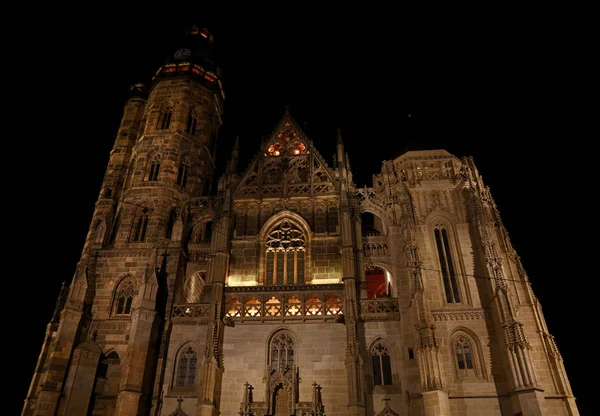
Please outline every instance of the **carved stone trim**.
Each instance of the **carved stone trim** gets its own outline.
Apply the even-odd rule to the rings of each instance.
[[[446,311],[432,311],[434,321],[450,321],[473,320],[485,319],[491,317],[490,311],[482,309],[476,309],[472,310]]]
[[[274,292],[294,292],[301,291],[305,292],[316,291],[320,292],[325,290],[330,291],[343,291],[344,287],[343,284],[324,284],[314,285],[309,284],[305,285],[280,285],[258,286],[243,286],[233,287],[229,286],[225,288],[225,293],[237,293],[250,292],[254,293],[259,292],[259,293]]]

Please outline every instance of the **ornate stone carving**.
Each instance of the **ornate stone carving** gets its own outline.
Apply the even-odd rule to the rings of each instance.
[[[480,320],[488,318],[491,316],[489,310],[465,310],[463,311],[436,311],[432,312],[433,317],[435,321],[449,321],[472,320]]]

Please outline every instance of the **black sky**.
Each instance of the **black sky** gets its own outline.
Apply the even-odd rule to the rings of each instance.
[[[40,58],[34,62],[18,58],[12,63],[25,66],[13,79],[27,82],[18,102],[23,112],[34,112],[38,117],[23,117],[19,122],[23,133],[18,143],[34,143],[25,165],[13,169],[33,168],[39,173],[32,186],[17,186],[17,224],[22,224],[13,235],[17,260],[23,269],[10,277],[17,284],[14,293],[27,293],[27,301],[11,312],[17,317],[14,330],[22,340],[18,353],[22,364],[14,381],[15,415],[21,409],[62,280],[70,282],[78,261],[130,84],[147,81],[170,53],[177,49],[187,28],[193,24],[208,26],[215,36],[227,97],[223,125],[217,150],[219,161],[228,157],[235,136],[240,136],[243,169],[258,149],[262,136],[270,135],[286,106],[329,163],[334,153],[337,128],[341,128],[357,186],[371,186],[371,175],[379,173],[382,160],[390,160],[409,150],[442,148],[459,157],[473,155],[485,183],[489,185],[514,245],[521,258],[562,355],[582,414],[591,409],[592,387],[584,381],[584,368],[590,365],[586,354],[580,354],[582,331],[577,325],[591,295],[574,282],[591,280],[583,265],[578,219],[583,198],[571,197],[570,188],[577,175],[575,154],[584,148],[584,140],[573,135],[575,121],[566,96],[569,82],[555,64],[551,43],[533,31],[511,38],[481,31],[465,35],[449,32],[430,37],[426,29],[406,31],[401,20],[393,23],[334,15],[314,19],[290,20],[288,15],[247,18],[240,11],[236,16],[242,23],[205,14],[184,13],[152,22],[131,14],[103,19],[91,14],[78,18],[41,21],[35,28],[35,49]]]

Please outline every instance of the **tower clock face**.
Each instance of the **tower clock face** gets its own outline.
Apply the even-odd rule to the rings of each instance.
[[[180,48],[182,49],[178,49],[174,54],[174,57],[177,59],[183,59],[187,58],[191,55],[191,51],[189,49],[185,48]]]

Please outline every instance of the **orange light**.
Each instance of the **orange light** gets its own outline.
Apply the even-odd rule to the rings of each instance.
[[[205,77],[208,81],[213,82],[216,80],[212,77],[208,75],[205,75]]]
[[[274,153],[276,156],[280,155],[280,153],[277,149]]]
[[[296,149],[295,151],[294,149],[294,154],[300,154],[300,150]]]

